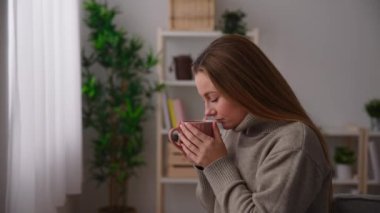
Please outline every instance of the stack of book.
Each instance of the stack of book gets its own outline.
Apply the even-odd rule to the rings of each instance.
[[[182,101],[178,98],[170,98],[165,94],[162,95],[163,99],[163,104],[164,128],[167,129],[173,128],[178,126],[180,122],[185,120],[185,114]]]

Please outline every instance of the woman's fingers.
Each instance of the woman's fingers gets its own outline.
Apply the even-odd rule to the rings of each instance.
[[[195,155],[196,155],[197,152],[199,148],[187,138],[185,134],[180,133],[179,135],[180,137],[182,148],[182,149],[186,148]]]
[[[190,124],[186,123],[184,123],[184,126],[191,132],[194,137],[194,142],[196,143],[198,142],[203,143],[205,141],[210,139],[210,136],[207,135],[195,127]]]
[[[197,156],[196,155],[196,154],[183,144],[182,145],[182,150],[185,155],[187,158],[188,159],[192,162],[194,163],[195,160]]]
[[[193,146],[198,146],[201,142],[198,137],[199,131],[197,129],[190,125],[185,123],[182,123],[180,126],[182,132],[189,141],[195,145]]]
[[[216,140],[217,141],[222,141],[220,131],[217,125],[217,122],[214,121],[212,124],[213,129],[214,137]]]
[[[214,138],[209,136],[190,124],[184,123],[180,124],[180,136],[181,144],[182,148],[188,159],[197,165],[205,166],[217,158],[221,155],[224,155],[224,144],[213,143],[214,139],[222,141],[219,130],[215,121],[212,125],[213,132],[216,137]],[[216,146],[216,151],[212,148]],[[212,150],[210,153],[210,149]]]

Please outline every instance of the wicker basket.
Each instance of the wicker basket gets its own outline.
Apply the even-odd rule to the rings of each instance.
[[[210,31],[214,30],[215,26],[215,0],[170,0],[170,16],[169,20],[170,24],[170,30],[193,30]]]

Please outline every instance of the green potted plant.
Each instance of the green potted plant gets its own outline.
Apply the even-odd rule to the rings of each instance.
[[[336,168],[336,171],[335,169],[337,179],[351,179],[352,177],[352,167],[356,160],[355,153],[355,152],[348,147],[346,146],[339,146],[335,148],[334,157],[335,164]]]
[[[222,26],[221,26],[223,34],[235,34],[246,35],[246,31],[247,31],[246,27],[246,23],[243,20],[246,15],[245,14],[243,11],[239,10],[234,11],[226,10],[222,15]]]
[[[380,99],[372,99],[365,104],[365,109],[371,120],[371,129],[375,131],[380,131]]]
[[[82,74],[83,114],[84,128],[92,128],[96,134],[92,141],[93,155],[90,169],[92,176],[99,184],[108,183],[108,206],[101,208],[99,212],[115,213],[136,212],[133,208],[127,206],[127,188],[128,179],[136,174],[136,168],[144,164],[142,153],[144,145],[143,140],[143,128],[142,123],[153,106],[151,102],[152,95],[162,89],[164,86],[148,80],[149,69],[157,64],[157,57],[150,51],[143,53],[143,41],[137,37],[131,37],[122,29],[117,27],[112,21],[119,12],[105,4],[99,3],[95,0],[86,0],[83,5],[86,12],[85,23],[90,31],[88,39],[90,46],[89,54],[83,48],[82,55]]]

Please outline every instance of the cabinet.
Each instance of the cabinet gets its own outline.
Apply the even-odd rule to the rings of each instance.
[[[167,97],[181,98],[186,114],[186,119],[201,119],[203,116],[203,104],[201,99],[198,95],[193,80],[176,80],[173,72],[169,72],[173,56],[183,54],[188,54],[194,59],[198,56],[203,49],[212,41],[223,34],[218,31],[207,32],[187,31],[169,31],[158,28],[157,37],[157,49],[159,52],[158,78],[160,82],[166,84],[165,93]],[[197,182],[196,178],[176,178],[167,176],[167,148],[168,144],[167,137],[168,129],[164,128],[163,107],[164,102],[162,98],[163,94],[159,94],[157,99],[156,116],[156,129],[157,133],[156,156],[157,179],[156,187],[156,212],[161,213],[166,212],[164,204],[166,196],[165,193],[165,187],[172,185],[178,184],[182,185],[189,184],[193,185]],[[254,29],[246,33],[250,39],[258,45],[259,33],[258,29]],[[175,212],[180,212],[180,209]]]
[[[368,193],[369,188],[380,186],[380,179],[374,179],[373,173],[376,168],[379,170],[378,165],[369,165],[371,161],[369,154],[369,140],[376,144],[376,150],[372,150],[372,153],[379,153],[380,139],[380,133],[370,132],[368,129],[359,127],[354,127],[347,129],[323,129],[322,132],[325,138],[329,151],[330,158],[335,170],[334,157],[334,151],[337,146],[347,146],[354,150],[355,150],[356,162],[353,167],[353,171],[354,175],[352,179],[344,180],[337,179],[334,173],[333,182],[334,193],[359,193],[364,194]],[[378,189],[375,188],[371,193],[379,194]]]

